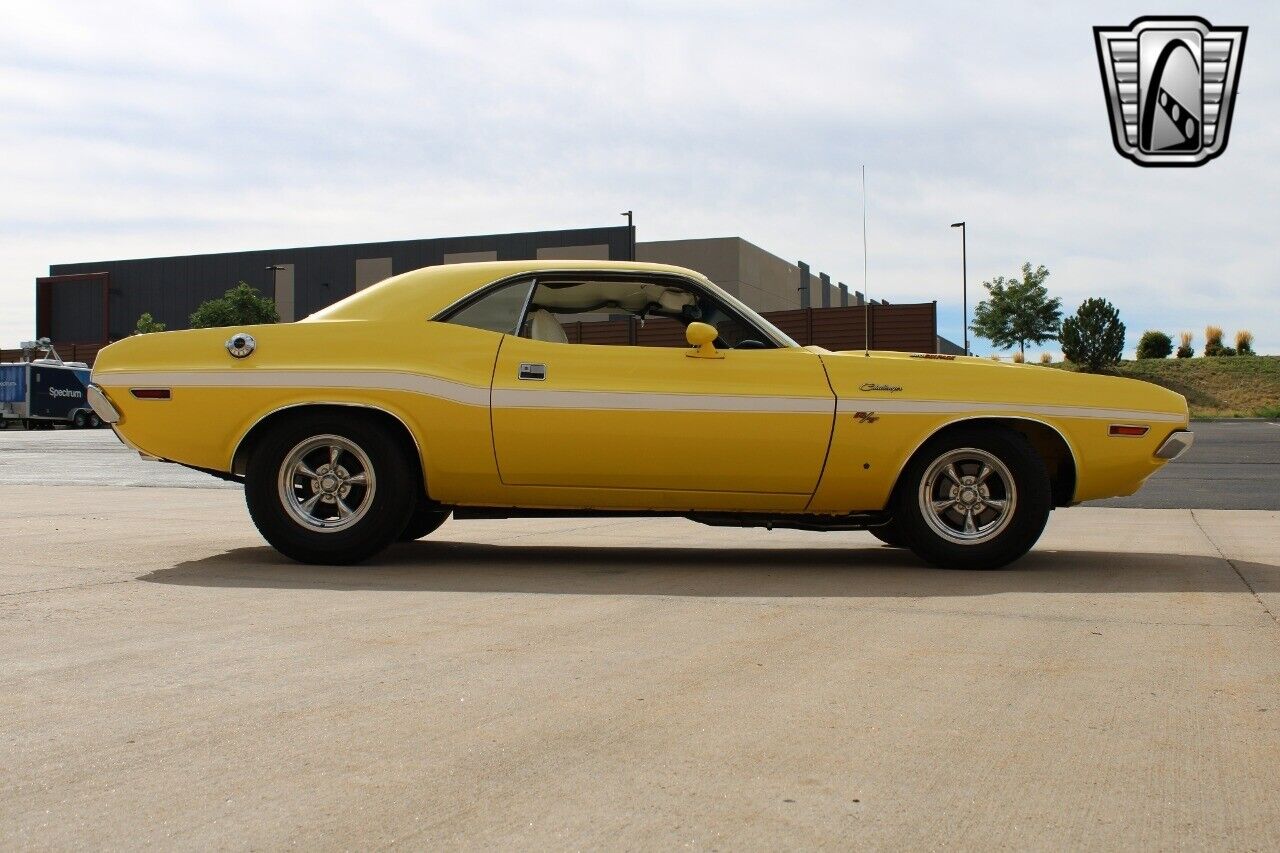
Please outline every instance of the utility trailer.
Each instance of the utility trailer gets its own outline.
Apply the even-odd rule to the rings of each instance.
[[[47,339],[22,343],[22,362],[0,364],[0,426],[7,427],[11,424],[17,424],[26,429],[48,429],[59,423],[80,428],[102,426],[101,421],[88,404],[86,393],[90,380],[90,370],[86,364],[78,362],[64,362]],[[44,357],[32,358],[38,352],[44,352]]]

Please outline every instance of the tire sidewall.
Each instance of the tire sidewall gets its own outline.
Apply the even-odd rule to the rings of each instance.
[[[300,562],[326,564],[348,564],[364,560],[386,548],[402,533],[411,513],[417,488],[413,474],[415,470],[401,443],[385,426],[366,416],[338,416],[331,414],[303,415],[275,426],[253,449],[246,472],[245,493],[250,514],[265,539],[281,553]],[[377,481],[372,504],[363,517],[349,528],[330,532],[310,531],[295,520],[281,502],[278,486],[280,469],[290,451],[307,438],[328,434],[342,436],[360,447],[368,457]]]
[[[451,509],[431,502],[424,496],[420,496],[414,510],[401,533],[398,537],[398,541],[405,542],[415,541],[425,537],[437,530],[450,517]]]
[[[895,494],[894,520],[910,548],[923,559],[939,567],[963,569],[994,569],[1003,567],[1024,555],[1040,537],[1053,505],[1051,483],[1044,462],[1023,434],[1009,429],[962,428],[951,430],[927,442],[913,457]],[[987,451],[1001,460],[1013,477],[1018,497],[1013,517],[1001,533],[989,541],[971,545],[955,543],[940,536],[928,524],[919,505],[919,491],[924,474],[935,459],[951,450],[970,447]]]

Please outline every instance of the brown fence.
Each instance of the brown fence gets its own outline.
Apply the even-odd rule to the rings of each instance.
[[[63,360],[70,362],[84,362],[92,366],[99,351],[105,347],[107,343],[70,344],[60,345],[55,343],[55,348]],[[16,362],[21,360],[23,350],[17,349],[0,349],[0,362]],[[36,352],[38,358],[42,353]]]
[[[802,345],[816,345],[832,350],[858,350],[865,346],[865,321],[870,316],[870,348],[876,350],[934,353],[937,347],[936,303],[929,303],[813,308],[763,313],[764,317]],[[596,322],[568,322],[563,325],[569,341],[575,343],[676,347],[685,345],[684,329],[677,321],[664,318],[650,318],[642,325],[633,319]],[[55,345],[63,360],[86,362],[91,366],[105,343]],[[21,350],[0,350],[0,362],[19,361]]]
[[[869,315],[871,325],[870,348],[876,350],[935,353],[937,348],[936,303],[929,303],[813,308],[763,313],[765,318],[802,345],[816,345],[832,350],[861,350],[868,342],[865,323]],[[608,321],[564,323],[564,328],[569,341],[574,343],[679,347],[685,344],[683,327],[672,319],[650,318],[641,326],[637,321],[624,319]]]

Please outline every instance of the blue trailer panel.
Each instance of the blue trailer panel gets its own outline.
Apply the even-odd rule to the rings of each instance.
[[[27,364],[2,364],[0,368],[0,403],[26,403],[26,382]]]
[[[87,405],[85,396],[90,374],[89,370],[41,364],[30,366],[31,377],[30,413],[34,416],[70,421],[77,410],[84,410]]]

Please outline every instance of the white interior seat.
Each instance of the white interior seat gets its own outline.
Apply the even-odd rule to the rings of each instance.
[[[562,326],[552,313],[544,309],[537,309],[530,313],[529,320],[529,335],[531,339],[541,341],[559,343],[568,343],[568,338]]]

